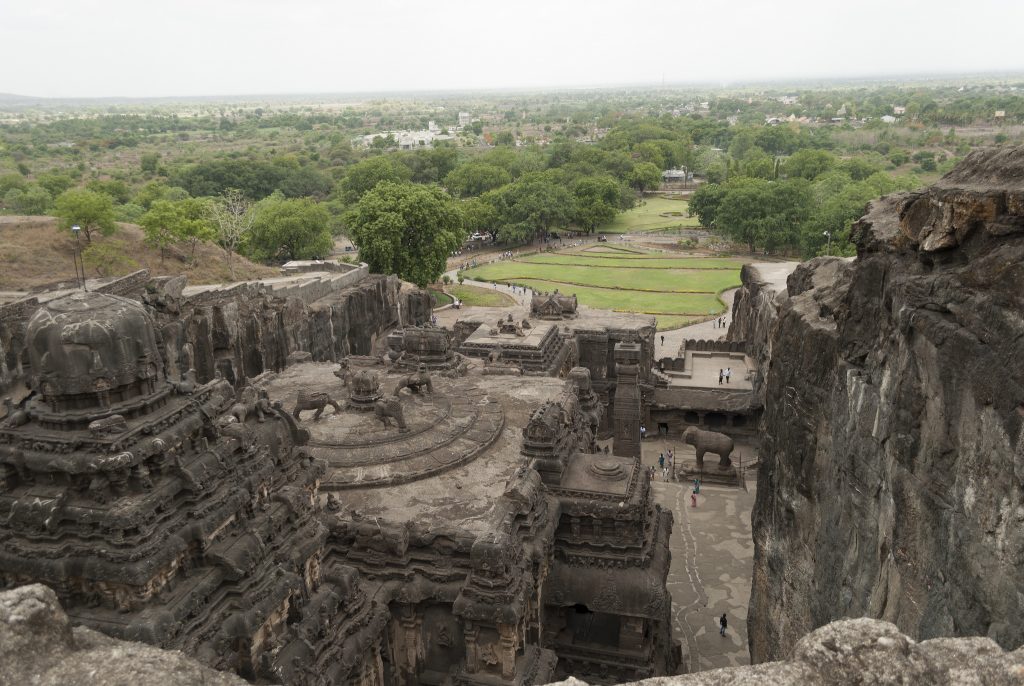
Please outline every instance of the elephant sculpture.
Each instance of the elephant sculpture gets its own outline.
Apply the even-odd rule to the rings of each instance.
[[[703,468],[703,458],[706,451],[720,456],[719,468],[724,469],[731,466],[730,455],[734,448],[733,439],[723,433],[701,430],[694,427],[688,427],[682,434],[683,442],[694,446],[696,451],[696,459],[698,468]]]
[[[313,419],[315,421],[319,419],[325,408],[329,405],[333,407],[336,413],[340,413],[341,409],[340,405],[332,399],[330,395],[324,392],[309,391],[301,388],[298,392],[296,404],[292,414],[293,418],[298,421],[300,420],[300,412],[308,410],[316,410]]]
[[[386,397],[375,402],[374,409],[374,414],[377,419],[381,421],[385,428],[389,428],[393,418],[400,433],[408,431],[404,418],[404,412],[400,400],[396,397]]]
[[[249,417],[255,415],[258,422],[264,422],[266,418],[273,410],[266,390],[262,388],[258,389],[251,385],[247,385],[241,392],[238,401],[231,406],[227,413],[239,424],[244,424]]]
[[[409,388],[412,393],[417,393],[425,389],[427,393],[433,394],[433,387],[431,378],[424,364],[420,364],[417,372],[406,375],[400,378],[393,393],[396,398],[403,388]]]

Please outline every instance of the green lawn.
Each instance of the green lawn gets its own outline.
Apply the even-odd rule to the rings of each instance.
[[[452,285],[447,287],[447,290],[464,304],[468,306],[497,307],[504,307],[516,304],[512,297],[504,293],[470,285]]]
[[[591,252],[577,252],[575,253],[544,253],[530,255],[519,259],[522,263],[560,265],[585,265],[603,268],[630,268],[713,270],[739,270],[744,262],[739,260],[722,258],[702,258],[698,257],[676,258],[666,256],[666,253],[649,253],[632,256],[621,254],[595,254]]]
[[[590,307],[615,311],[653,314],[658,316],[660,330],[676,328],[721,312],[725,309],[717,294],[740,285],[741,260],[717,258],[672,257],[670,253],[652,251],[618,250],[604,244],[571,252],[533,254],[519,259],[496,262],[465,271],[466,278],[526,286],[539,291],[554,291],[576,295],[581,303]]]
[[[436,307],[447,305],[452,303],[452,298],[448,294],[436,289],[428,289],[429,293],[436,299]]]
[[[717,293],[740,284],[738,269],[694,269],[603,267],[585,265],[551,264],[507,261],[482,266],[469,271],[466,275],[473,279],[517,284],[533,279],[609,289],[623,289],[672,293]]]
[[[556,289],[563,293],[576,295],[581,303],[590,307],[623,312],[631,312],[657,314],[687,314],[697,316],[702,316],[723,311],[724,306],[715,293],[663,293],[601,288],[583,287],[536,279],[516,279],[515,283],[540,291],[552,291]]]
[[[616,216],[611,222],[598,228],[598,232],[609,233],[618,233],[641,232],[678,227],[697,227],[699,223],[696,217],[687,217],[688,202],[680,200],[674,200],[661,197],[650,197],[643,204]]]

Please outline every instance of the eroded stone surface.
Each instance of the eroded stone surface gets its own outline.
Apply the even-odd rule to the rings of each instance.
[[[682,676],[656,678],[635,682],[635,686],[756,686],[764,684],[783,686],[809,686],[843,684],[920,684],[929,686],[971,684],[990,686],[1016,685],[1024,683],[1024,649],[1006,653],[989,638],[936,639],[920,642],[910,639],[888,622],[863,618],[834,622],[816,630],[799,641],[789,659],[752,666],[718,669]],[[585,682],[569,679],[551,686],[579,686]]]
[[[117,640],[83,627],[72,628],[53,591],[46,586],[35,584],[0,593],[0,684],[31,684],[35,686],[64,686],[68,684],[103,686],[135,686],[141,684],[165,684],[169,686],[192,686],[197,683],[212,686],[244,686],[247,682],[234,674],[221,672],[206,667],[177,651],[166,651],[140,643]]]
[[[1024,233],[1020,198],[1024,149],[973,153],[931,190],[880,200],[855,228],[859,256],[853,263],[823,257],[798,267],[789,278],[787,296],[772,301],[758,288],[737,299],[736,321],[756,332],[746,338],[768,341],[762,352],[765,434],[754,517],[755,561],[749,633],[754,661],[780,659],[809,631],[839,617],[864,615],[890,620],[912,637],[987,636],[1008,649],[1024,644],[1024,467]]]

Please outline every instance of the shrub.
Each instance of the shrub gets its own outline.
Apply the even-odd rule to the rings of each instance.
[[[97,241],[90,244],[82,252],[82,261],[86,268],[102,277],[125,274],[140,268],[140,264],[128,256],[128,248],[125,242],[117,239],[109,239],[101,242]]]

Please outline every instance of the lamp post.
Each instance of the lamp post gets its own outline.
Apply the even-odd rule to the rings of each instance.
[[[76,279],[83,290],[87,290],[85,280],[85,275],[84,262],[82,259],[80,240],[81,227],[77,224],[70,227],[76,242],[73,258],[75,266]]]
[[[829,231],[823,231],[822,235],[827,237],[827,245],[826,254],[830,254],[831,236],[831,232]]]

